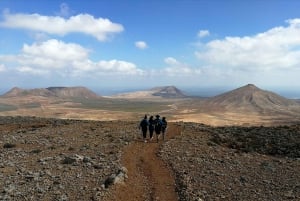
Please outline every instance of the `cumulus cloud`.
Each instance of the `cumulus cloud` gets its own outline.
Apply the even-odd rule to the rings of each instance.
[[[49,58],[55,60],[79,60],[86,59],[88,56],[89,50],[77,44],[73,43],[64,43],[63,41],[59,41],[54,39],[50,39],[41,43],[34,43],[30,45],[25,44],[23,47],[22,52],[27,55],[30,55],[34,57],[40,57]]]
[[[146,49],[148,46],[146,42],[142,41],[136,41],[135,44],[136,47],[140,49]]]
[[[73,65],[74,69],[72,73],[73,76],[79,76],[79,77],[83,75],[90,75],[91,73],[95,75],[143,75],[144,71],[138,68],[137,68],[135,64],[130,62],[119,60],[102,60],[97,62],[93,62],[89,60],[85,60],[87,61],[77,61],[73,62]]]
[[[104,41],[108,40],[110,35],[124,31],[124,27],[120,24],[111,22],[109,19],[103,18],[95,18],[88,14],[81,14],[69,17],[68,19],[58,16],[45,16],[37,14],[11,14],[7,11],[3,15],[4,21],[0,22],[0,26],[10,28],[25,29],[40,32],[44,32],[49,34],[53,34],[63,36],[70,33],[81,33],[85,34],[90,35],[96,38],[100,41]]]
[[[54,73],[66,76],[68,75],[73,76],[94,76],[100,74],[111,74],[130,75],[143,74],[144,72],[133,63],[119,60],[111,60],[91,61],[89,58],[89,50],[75,43],[67,43],[53,39],[39,43],[33,43],[32,45],[24,44],[20,54],[18,55],[4,55],[0,56],[0,62],[13,64],[13,66],[19,66],[15,69],[20,73],[33,74],[49,74]]]
[[[299,56],[300,58],[300,19],[287,20],[288,26],[284,27],[282,26],[273,28],[265,32],[257,34],[253,36],[237,37],[227,37],[223,39],[211,41],[204,45],[203,49],[195,52],[196,57],[202,61],[210,64],[211,65],[245,71],[266,71],[299,68],[300,64]]]
[[[201,70],[197,68],[193,68],[191,67],[187,64],[180,62],[174,58],[172,57],[168,57],[164,59],[164,62],[169,66],[163,69],[165,75],[172,76],[179,76],[179,77],[184,75],[189,76],[193,76],[201,74]]]
[[[200,30],[197,35],[199,38],[203,38],[209,36],[210,34],[209,30]]]

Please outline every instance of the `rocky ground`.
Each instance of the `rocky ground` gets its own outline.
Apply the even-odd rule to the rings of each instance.
[[[258,200],[270,201],[295,200],[300,200],[300,126],[262,127],[211,127],[201,124],[185,123],[181,135],[165,143],[160,152],[162,157],[169,165],[175,173],[180,200],[238,200],[249,201]]]
[[[124,152],[133,154],[127,158],[136,159],[136,153],[127,150],[137,145],[138,150],[143,150],[143,142],[136,140],[138,133],[137,122],[111,121],[89,121],[46,119],[30,117],[0,117],[0,200],[109,200],[113,193],[118,193],[114,187],[119,185],[128,186],[127,169],[124,165],[122,158]],[[175,189],[179,196],[179,200],[208,200],[267,200],[300,200],[300,126],[262,127],[211,127],[203,124],[187,123],[170,123],[170,130],[172,137],[161,143],[146,143],[147,148],[164,161],[175,180]],[[146,166],[151,166],[157,163],[157,158],[152,158]],[[160,195],[155,195],[151,200],[159,200]],[[146,187],[149,179],[141,180]],[[144,163],[144,156],[140,156],[142,160],[136,160]]]
[[[136,131],[136,122],[109,122],[83,121],[33,118],[13,117],[1,117],[0,120],[0,184],[0,200],[101,200],[107,194],[109,185],[111,181],[109,179],[112,175],[122,171],[122,164],[120,164],[121,150],[133,140],[134,131]]]

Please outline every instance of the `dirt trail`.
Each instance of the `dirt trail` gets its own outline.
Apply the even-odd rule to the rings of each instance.
[[[166,165],[157,154],[159,150],[159,147],[164,143],[161,138],[159,142],[160,143],[156,143],[156,139],[152,141],[145,143],[141,140],[137,140],[133,143],[126,149],[122,158],[122,163],[128,170],[128,179],[126,179],[125,183],[116,185],[113,191],[115,201],[122,201],[126,200],[139,201],[175,201],[179,200],[176,192],[175,191],[175,181],[173,176],[171,172]],[[180,127],[174,124],[170,123],[167,133],[166,141],[176,135],[180,134]]]

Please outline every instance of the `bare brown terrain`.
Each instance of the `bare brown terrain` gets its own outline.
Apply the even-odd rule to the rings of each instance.
[[[299,103],[260,89],[253,85],[248,85],[209,99],[186,97],[173,88],[156,88],[146,92],[135,93],[136,98],[132,98],[132,94],[126,94],[116,97],[100,97],[85,88],[62,88],[58,87],[45,89],[23,90],[15,88],[0,98],[0,181],[0,200],[151,200],[266,200],[300,200],[300,151],[300,115]],[[141,139],[138,123],[144,113],[148,114],[166,116],[169,122],[166,141],[144,143]]]
[[[300,200],[300,160],[300,125],[275,127],[213,127],[202,124],[192,123],[170,123],[166,141],[144,143],[140,138],[140,133],[137,128],[137,122],[121,121],[94,121],[46,119],[27,117],[1,117],[0,134],[1,155],[0,170],[0,190],[0,200],[144,200],[243,200],[247,201],[258,200]]]
[[[176,188],[174,175],[172,173],[165,162],[158,156],[159,148],[165,142],[160,139],[161,143],[157,143],[156,140],[150,141],[150,140],[146,143],[138,139],[125,149],[122,159],[122,163],[128,170],[128,179],[126,179],[126,184],[120,185],[115,186],[112,195],[109,200],[123,201],[121,200],[137,200],[135,201],[144,200],[180,200],[175,190]],[[168,131],[168,138],[172,139],[178,135],[180,135],[181,128],[177,125],[171,124]]]
[[[229,125],[277,125],[294,123],[300,121],[300,104],[295,100],[287,99],[272,92],[263,90],[258,88],[255,85],[250,84],[214,97],[208,98],[187,97],[179,90],[175,87],[171,86],[154,88],[147,91],[143,91],[121,94],[110,97],[102,97],[83,87],[51,87],[43,89],[38,89],[26,90],[15,88],[0,97],[0,116],[32,116],[71,119],[94,120],[117,120],[121,119],[134,120],[141,118],[145,113],[154,114],[159,113],[164,116],[168,116],[169,121],[179,121],[203,123],[216,126]]]

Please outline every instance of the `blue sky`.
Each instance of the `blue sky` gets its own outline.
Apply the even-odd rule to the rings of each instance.
[[[26,88],[36,88],[52,86],[85,86],[92,89],[129,88],[144,88],[168,85],[174,85],[180,88],[193,87],[205,88],[222,87],[236,88],[247,84],[252,83],[263,89],[285,88],[297,90],[300,86],[299,78],[300,74],[300,0],[253,0],[249,1],[231,0],[155,0],[151,1],[135,0],[128,1],[116,0],[89,0],[85,1],[73,0],[62,1],[52,0],[0,0],[0,69],[1,89],[9,89],[15,86]]]

